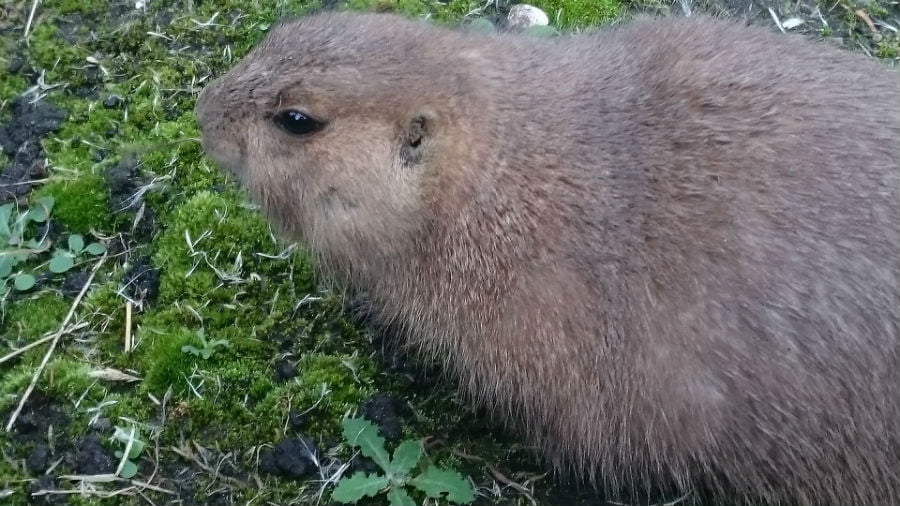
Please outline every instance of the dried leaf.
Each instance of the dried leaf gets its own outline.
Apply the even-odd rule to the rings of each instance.
[[[110,368],[106,368],[104,369],[95,370],[88,373],[90,377],[109,381],[132,382],[141,381],[141,378],[128,374],[116,369]]]

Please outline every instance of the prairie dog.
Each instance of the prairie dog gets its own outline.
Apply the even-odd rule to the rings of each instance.
[[[656,486],[679,492],[697,485],[725,498],[777,503],[894,505],[900,499],[900,75],[856,54],[793,36],[705,17],[642,20],[598,32],[547,39],[518,34],[469,33],[390,15],[333,12],[286,20],[230,71],[204,88],[196,109],[207,153],[237,177],[285,235],[305,241],[330,273],[349,286],[368,292],[382,320],[399,325],[410,346],[443,357],[473,400],[490,404],[516,425],[558,469],[575,470],[621,501]]]

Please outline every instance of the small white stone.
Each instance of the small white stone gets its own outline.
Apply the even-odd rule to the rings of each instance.
[[[525,4],[517,4],[512,7],[508,13],[507,20],[510,27],[525,29],[534,26],[545,26],[549,25],[549,17],[540,9],[531,5]]]
[[[795,18],[790,18],[781,23],[785,29],[790,30],[799,26],[806,22],[802,19],[794,17]]]

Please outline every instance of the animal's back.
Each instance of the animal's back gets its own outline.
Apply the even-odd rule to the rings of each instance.
[[[574,365],[570,374],[597,388],[572,403],[575,417],[603,422],[560,429],[556,420],[547,420],[549,427],[578,434],[562,444],[576,444],[614,485],[647,484],[647,477],[673,477],[678,482],[719,475],[740,492],[781,500],[792,497],[815,503],[894,504],[900,501],[900,372],[900,76],[848,52],[758,28],[738,28],[727,22],[703,18],[641,22],[548,46],[544,66],[518,69],[530,89],[505,117],[527,134],[553,128],[547,163],[534,164],[534,152],[511,154],[509,180],[540,181],[541,197],[527,196],[532,202],[553,201],[546,220],[558,224],[556,258],[560,272],[578,272],[596,315],[587,332],[570,332],[564,346],[599,354],[594,374]],[[530,288],[552,294],[540,275]],[[573,303],[570,316],[587,314]],[[558,377],[559,386],[575,381]]]

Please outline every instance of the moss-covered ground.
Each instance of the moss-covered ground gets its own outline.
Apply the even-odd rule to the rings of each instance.
[[[425,440],[429,459],[466,475],[477,487],[479,504],[592,504],[571,487],[555,482],[541,461],[513,435],[455,397],[453,381],[441,377],[438,365],[411,361],[391,347],[387,335],[355,317],[345,294],[322,278],[301,244],[285,243],[202,153],[192,109],[198,92],[210,77],[222,73],[253,45],[278,18],[322,5],[310,0],[150,0],[143,9],[123,0],[45,0],[32,12],[32,1],[0,2],[0,116],[3,171],[27,160],[30,173],[4,185],[21,187],[16,214],[50,195],[55,201],[49,221],[30,223],[26,235],[52,241],[51,251],[31,253],[14,271],[35,274],[35,287],[3,294],[0,326],[0,504],[328,504],[331,477],[352,454],[339,433],[343,415],[364,411],[405,437]],[[900,52],[900,9],[895,2],[850,0],[765,6],[740,0],[694,4],[693,11],[753,12],[756,19],[831,39],[896,66]],[[683,11],[684,3],[664,0],[534,0],[560,29],[577,29],[613,22],[641,11]],[[507,4],[480,0],[346,0],[339,8],[392,10],[449,23],[503,12]],[[116,471],[124,445],[113,437],[117,428],[137,430],[147,449],[134,458],[138,472],[128,480],[103,478]],[[104,254],[79,254],[65,272],[49,272],[53,250],[66,246],[74,233],[106,246]],[[303,460],[289,472],[281,466],[278,443],[303,436],[317,446],[317,462]],[[66,121],[21,142],[9,140],[48,113],[34,102],[64,111]]]

